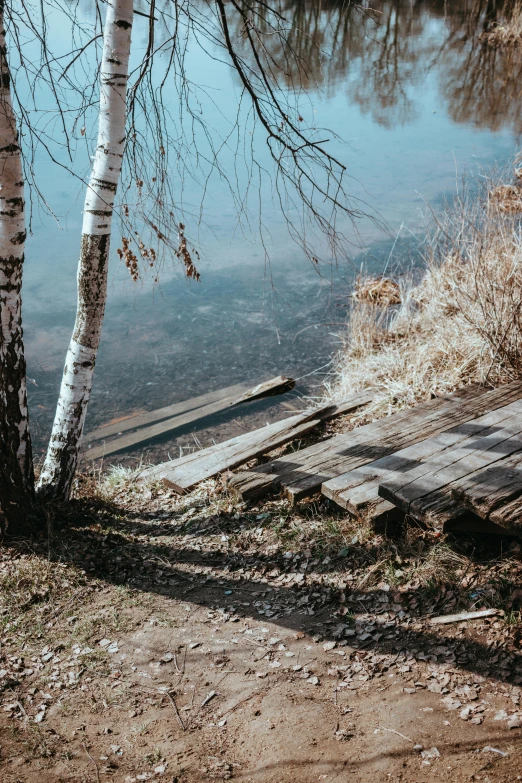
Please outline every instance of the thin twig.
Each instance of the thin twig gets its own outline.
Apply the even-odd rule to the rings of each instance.
[[[393,733],[408,741],[409,742],[413,742],[413,740],[405,735],[393,729],[380,726],[379,728],[380,730],[388,732]]]
[[[170,701],[175,713],[179,723],[183,731],[186,731],[186,728],[182,720],[178,709],[174,699],[170,692],[167,692],[166,694]]]
[[[27,718],[27,714],[21,702],[20,701],[16,701],[16,704],[24,716],[26,718]]]
[[[82,746],[84,749],[86,754],[94,766],[95,768],[97,783],[100,783],[100,776],[98,767],[95,760],[91,755],[87,749],[86,745],[82,741]]]

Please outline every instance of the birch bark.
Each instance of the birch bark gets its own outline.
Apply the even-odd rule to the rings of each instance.
[[[92,383],[94,369],[100,338],[106,300],[109,251],[114,200],[120,176],[125,143],[126,105],[129,60],[133,17],[133,0],[108,0],[105,20],[103,50],[100,74],[100,103],[97,147],[85,200],[80,257],[78,271],[78,299],[76,320],[67,355],[51,438],[38,486],[38,495],[66,500],[69,496],[78,461],[79,450]]]
[[[16,520],[16,532],[23,532],[26,502],[31,500],[34,492],[34,478],[27,406],[26,369],[23,340],[21,288],[26,232],[23,172],[17,128],[12,105],[10,75],[7,56],[4,23],[4,1],[0,0],[0,531],[5,532],[7,525]]]

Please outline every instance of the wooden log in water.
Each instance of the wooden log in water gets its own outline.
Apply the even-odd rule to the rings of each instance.
[[[99,439],[113,433],[115,428],[118,434],[125,430],[136,430],[99,445],[88,448],[84,454],[84,459],[95,460],[129,449],[209,416],[226,411],[236,405],[286,391],[295,384],[294,379],[278,376],[251,389],[239,385],[207,395],[145,414],[141,414],[120,424],[100,429],[91,434],[90,441],[94,440],[94,434]],[[203,405],[196,402],[211,398],[214,394],[215,400]],[[165,411],[176,410],[176,415],[167,414],[169,418],[164,419]],[[148,426],[141,426],[151,421],[158,422]],[[227,396],[220,396],[224,392],[228,392]]]
[[[85,435],[84,440],[85,444],[122,434],[127,431],[132,430],[189,412],[207,405],[245,394],[249,388],[243,384],[237,384],[232,386],[214,391],[191,399],[169,405],[152,411],[142,412],[124,418],[116,422],[110,422]]]

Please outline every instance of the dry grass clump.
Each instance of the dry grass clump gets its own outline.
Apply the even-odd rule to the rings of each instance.
[[[500,211],[505,212],[518,212],[522,213],[522,188],[518,185],[499,185],[491,190],[489,196],[492,201],[496,202]]]
[[[83,581],[75,568],[62,563],[52,562],[31,553],[19,554],[5,549],[0,559],[0,632],[22,630],[34,634],[40,623],[46,622],[60,613],[69,599],[75,595]]]
[[[374,418],[472,383],[496,385],[522,376],[522,222],[519,215],[503,211],[495,199],[490,198],[491,185],[485,192],[458,198],[443,217],[425,254],[425,275],[418,285],[401,282],[401,307],[380,307],[355,301],[344,348],[340,355],[336,374],[328,390],[329,398],[340,399],[363,388],[377,388],[373,404],[360,413],[360,421]]]
[[[493,47],[502,47],[504,48],[518,46],[522,44],[522,0],[517,0],[513,5],[509,4],[509,11],[502,22],[496,25],[492,30],[484,32],[481,37],[482,41]]]
[[[359,276],[355,283],[353,296],[357,301],[369,304],[375,304],[385,306],[395,304],[400,304],[401,300],[400,286],[394,281],[389,278],[382,276],[371,278]]]

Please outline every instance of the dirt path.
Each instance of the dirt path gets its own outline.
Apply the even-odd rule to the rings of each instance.
[[[312,503],[292,511],[278,501],[253,510],[240,509],[218,495],[210,507],[202,494],[180,501],[165,494],[148,494],[131,502],[77,506],[77,527],[56,536],[52,563],[45,557],[47,543],[34,551],[4,550],[1,570],[4,605],[0,670],[3,708],[0,712],[2,783],[165,780],[181,783],[228,779],[266,783],[326,781],[513,781],[522,779],[522,667],[516,593],[521,568],[520,549],[486,543],[487,564],[479,554],[477,541],[467,541],[473,558],[426,534],[389,543]],[[434,627],[428,619],[435,614],[502,603],[505,614],[477,622]]]

